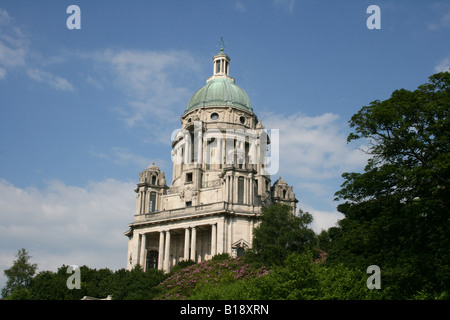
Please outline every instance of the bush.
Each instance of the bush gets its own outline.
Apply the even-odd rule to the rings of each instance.
[[[223,256],[215,259],[219,261],[208,260],[191,266],[174,273],[158,286],[161,291],[157,299],[189,299],[195,293],[203,297],[202,287],[207,288],[210,286],[225,286],[238,280],[247,279],[254,277],[261,277],[269,272],[265,267],[257,269],[246,263],[243,259],[237,258],[229,258],[225,260]]]
[[[153,299],[160,292],[157,287],[167,276],[162,271],[151,269],[145,272],[138,266],[130,271],[123,269],[118,270],[114,272],[108,269],[91,269],[85,266],[80,267],[81,279],[81,289],[67,289],[66,281],[70,274],[67,274],[67,266],[62,266],[56,273],[49,271],[43,271],[36,275],[32,280],[29,292],[22,292],[18,295],[12,296],[11,299],[53,300],[79,300],[85,296],[89,296],[99,298],[105,298],[111,294],[114,300],[142,300]]]
[[[267,284],[267,275],[262,276],[228,282],[229,283],[223,282],[219,284],[204,283],[195,287],[193,294],[188,298],[192,300],[261,300],[266,298],[264,291]]]
[[[175,273],[180,272],[181,270],[196,264],[193,260],[182,260],[175,265],[170,272],[171,275]]]
[[[205,283],[196,286],[190,299],[239,300],[345,300],[380,299],[383,294],[378,290],[369,290],[366,285],[367,275],[362,270],[350,269],[341,264],[328,266],[324,262],[325,255],[321,254],[318,259],[314,259],[314,255],[311,251],[300,254],[296,253],[289,255],[282,266],[275,267],[272,271],[260,276],[247,277],[238,281],[223,281],[217,284]]]
[[[217,254],[213,256],[211,260],[214,261],[220,261],[227,260],[231,258],[229,254],[227,253],[220,253],[222,254]]]

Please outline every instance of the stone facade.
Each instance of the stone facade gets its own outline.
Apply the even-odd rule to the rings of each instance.
[[[213,59],[213,76],[207,80],[207,84],[196,92],[191,99],[185,112],[181,117],[182,128],[173,137],[171,154],[173,162],[172,183],[168,187],[164,172],[157,166],[153,164],[139,174],[139,182],[136,189],[136,209],[134,219],[125,235],[129,238],[128,246],[127,269],[132,269],[137,263],[145,269],[156,268],[168,271],[180,261],[189,259],[199,262],[210,259],[216,254],[228,253],[232,256],[239,256],[252,245],[253,229],[258,223],[262,207],[273,202],[281,202],[292,206],[294,215],[297,201],[292,189],[281,177],[271,187],[271,180],[265,169],[267,165],[266,148],[270,143],[263,126],[254,113],[246,93],[234,83],[234,79],[229,76],[230,58],[221,50]]]

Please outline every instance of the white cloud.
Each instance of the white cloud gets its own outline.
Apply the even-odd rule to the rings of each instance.
[[[293,0],[273,0],[273,3],[276,7],[281,8],[285,10],[290,13],[293,13],[295,1]]]
[[[63,78],[46,71],[35,68],[31,68],[27,70],[27,73],[30,78],[39,82],[47,83],[47,84],[56,89],[64,91],[74,91],[74,88],[67,80]]]
[[[200,65],[191,53],[183,51],[171,51],[161,52],[146,50],[108,50],[85,54],[84,57],[94,60],[97,67],[101,68],[102,72],[106,72],[116,88],[126,95],[125,101],[120,105],[116,106],[116,110],[124,120],[129,127],[144,127],[150,129],[155,133],[155,140],[167,143],[170,133],[179,122],[179,115],[184,109],[193,91],[188,80],[200,70]]]
[[[436,31],[444,29],[450,27],[450,5],[449,5],[445,3],[437,3],[432,6],[439,16],[439,17],[434,20],[436,21],[430,22],[427,26],[427,28],[432,31]]]
[[[334,193],[339,190],[342,181],[341,176],[343,172],[358,172],[363,170],[369,156],[357,148],[354,143],[347,144],[347,124],[341,121],[337,114],[327,113],[312,117],[299,113],[286,116],[281,114],[265,113],[261,118],[266,129],[279,129],[280,147],[280,174],[288,183],[294,187],[294,192],[299,200],[298,207],[313,214],[314,219],[312,227],[315,232],[334,226],[338,219],[342,218],[341,214],[336,211],[337,204],[334,200]],[[278,178],[273,175],[271,179]]]
[[[37,61],[32,62],[30,58],[30,46],[31,42],[30,37],[23,32],[20,27],[13,24],[13,20],[5,9],[0,9],[0,79],[6,79],[8,73],[16,70],[25,71],[29,78],[36,81],[44,83],[58,90],[67,91],[75,90],[68,80],[37,67],[37,65],[44,64],[48,64],[48,59],[41,58]],[[38,57],[41,55],[37,52],[32,55]]]
[[[261,116],[263,123],[267,129],[280,129],[280,167],[286,168],[290,168],[289,174],[304,179],[312,179],[316,180],[338,177],[345,171],[360,167],[366,162],[368,156],[353,145],[350,145],[346,143],[347,135],[344,130],[345,126],[339,122],[339,116],[335,114],[329,113],[313,117],[306,116],[300,113],[287,116],[271,113],[266,113]]]
[[[235,4],[235,9],[240,12],[246,12],[246,8],[244,4],[240,1],[236,1]]]
[[[118,269],[126,267],[127,238],[122,233],[127,230],[127,226],[133,219],[135,203],[134,188],[134,183],[119,181],[113,179],[97,182],[90,182],[85,188],[67,185],[57,180],[49,181],[44,189],[39,189],[31,187],[23,188],[17,187],[4,180],[0,179],[0,269],[3,270],[10,267],[18,250],[23,247],[29,251],[33,262],[38,264],[39,271],[46,270],[55,270],[64,264],[86,265],[95,268],[107,267],[113,269]],[[4,278],[0,279],[0,286],[4,284]]]
[[[96,157],[100,159],[106,160],[113,163],[117,165],[132,165],[140,170],[144,169],[154,162],[162,169],[171,169],[171,162],[169,165],[168,161],[159,158],[157,159],[150,159],[142,156],[142,155],[134,153],[130,151],[126,148],[118,147],[111,147],[110,151],[106,152],[101,152],[97,150],[91,150],[90,153]]]
[[[450,57],[447,57],[438,62],[439,63],[435,66],[434,70],[436,73],[443,72],[450,72]]]
[[[99,90],[103,90],[104,89],[103,86],[100,81],[97,80],[90,76],[87,76],[86,79],[86,83],[90,85]]]
[[[313,221],[311,226],[310,226],[313,231],[318,234],[323,230],[327,230],[328,228],[337,226],[337,222],[344,217],[342,214],[336,211],[328,211],[318,210],[306,206],[301,209],[310,213],[313,217]]]
[[[12,20],[8,13],[5,9],[1,9],[0,7],[0,26],[3,25],[8,25]]]
[[[0,67],[2,67],[5,73],[9,70],[18,67],[24,67],[26,64],[26,59],[28,48],[28,40],[22,33],[19,28],[9,26],[11,20],[6,10],[2,10],[4,11],[0,11]]]
[[[0,67],[0,79],[4,79],[6,76],[6,70]]]
[[[438,21],[428,24],[428,29],[434,31],[440,30],[446,28],[450,26],[450,13],[444,13]]]

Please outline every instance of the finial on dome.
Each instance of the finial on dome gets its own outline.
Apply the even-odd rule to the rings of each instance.
[[[218,46],[220,46],[220,51],[223,53],[225,46],[226,46],[224,41],[222,36],[221,39],[219,43],[218,42]]]
[[[213,57],[214,64],[213,77],[211,78],[228,78],[234,81],[230,76],[229,78],[229,65],[230,59],[227,54],[224,53],[225,42],[221,36],[221,39],[219,43],[218,42],[218,47],[220,47],[220,51],[218,54]],[[209,80],[208,78],[207,83]]]
[[[160,171],[160,168],[154,163],[156,162],[152,162],[152,164],[148,166],[146,170],[156,171]]]

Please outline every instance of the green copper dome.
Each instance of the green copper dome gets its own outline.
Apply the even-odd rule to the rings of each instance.
[[[192,110],[198,107],[209,106],[233,106],[249,112],[253,112],[249,98],[245,91],[235,84],[232,78],[226,77],[228,78],[213,78],[208,81],[207,84],[194,93],[189,102],[185,112]]]

